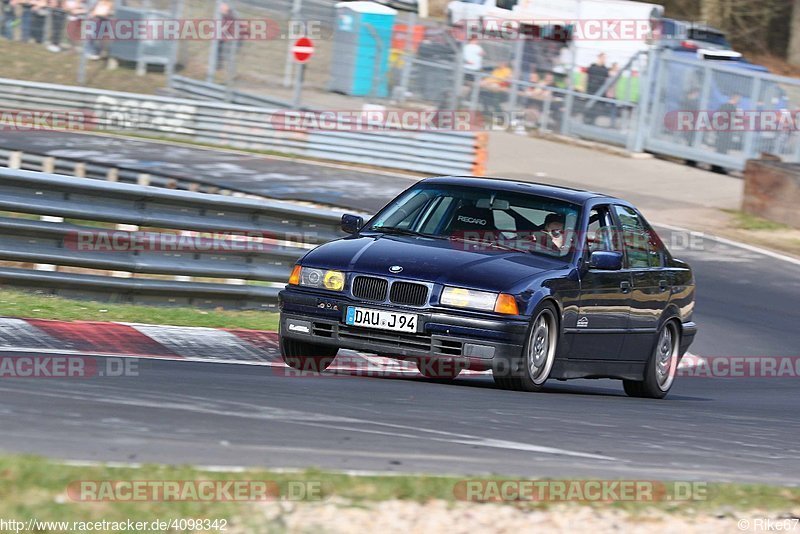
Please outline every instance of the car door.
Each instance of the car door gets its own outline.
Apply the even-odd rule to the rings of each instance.
[[[620,360],[624,336],[629,324],[631,275],[628,270],[612,271],[595,270],[587,267],[582,271],[579,310],[577,325],[574,332],[570,358],[600,360]],[[619,233],[608,205],[598,205],[590,211],[588,227],[586,232],[585,261],[587,266],[592,251],[598,250],[623,252],[623,248],[619,238]]]
[[[661,242],[638,211],[630,207],[616,204],[613,209],[621,230],[621,235],[625,251],[625,267],[631,274],[630,311],[629,330],[623,344],[623,360],[644,361],[650,356],[661,316],[669,301],[670,293],[670,278],[665,266],[665,250]]]

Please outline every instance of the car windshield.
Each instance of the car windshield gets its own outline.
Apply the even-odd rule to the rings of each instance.
[[[550,198],[532,195],[467,187],[435,185],[422,185],[409,190],[382,210],[362,231],[423,236],[433,238],[449,239],[472,249],[479,248],[528,252],[561,258],[565,258],[572,252],[576,226],[581,209],[573,204]]]
[[[709,29],[699,28],[689,28],[688,35],[689,39],[699,41],[710,43],[725,48],[730,48],[730,44],[726,39],[724,34]]]

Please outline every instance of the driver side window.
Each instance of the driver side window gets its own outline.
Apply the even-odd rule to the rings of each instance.
[[[586,238],[587,240],[587,256],[596,251],[615,251],[622,252],[618,237],[614,231],[615,227],[608,206],[596,206],[590,213],[589,221]]]

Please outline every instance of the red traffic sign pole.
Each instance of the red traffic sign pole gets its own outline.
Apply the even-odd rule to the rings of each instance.
[[[294,92],[292,103],[292,109],[299,109],[301,100],[301,93],[304,76],[305,64],[312,58],[314,51],[313,41],[307,37],[300,37],[294,44],[291,50],[294,61],[297,63]]]
[[[296,63],[303,64],[308,62],[313,55],[314,51],[314,45],[312,40],[307,37],[302,37],[297,39],[292,48],[292,55]]]

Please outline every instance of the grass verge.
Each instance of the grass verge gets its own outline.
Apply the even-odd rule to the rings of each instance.
[[[0,289],[0,314],[13,317],[62,320],[67,321],[108,321],[195,327],[232,328],[263,330],[277,330],[278,322],[278,313],[259,311],[206,310],[184,307],[163,307],[73,300],[55,296],[9,289]]]
[[[0,518],[23,520],[34,517],[40,520],[63,521],[123,521],[127,520],[151,522],[155,519],[185,518],[226,520],[235,531],[263,532],[276,528],[258,508],[269,505],[262,502],[227,501],[198,499],[167,502],[162,500],[121,500],[107,499],[96,502],[81,499],[76,482],[91,481],[99,487],[105,482],[123,481],[176,482],[183,484],[187,481],[262,481],[276,490],[270,502],[305,502],[326,501],[347,507],[364,507],[376,502],[396,499],[423,503],[432,500],[441,500],[451,503],[458,501],[453,490],[463,478],[410,475],[386,476],[357,476],[314,470],[287,473],[264,470],[251,470],[231,472],[199,470],[191,467],[147,465],[139,467],[82,466],[68,465],[30,456],[0,456]],[[613,505],[634,515],[656,509],[668,513],[730,513],[752,510],[789,511],[800,505],[800,489],[740,484],[708,484],[707,499],[688,503],[664,502],[627,502]],[[512,505],[525,508],[547,509],[553,503],[519,502]],[[592,507],[608,507],[607,503],[595,503]],[[587,504],[574,502],[566,505],[582,506]],[[51,532],[45,528],[40,528],[39,532]]]
[[[0,39],[0,53],[4,59],[0,63],[0,77],[46,83],[70,85],[77,85],[77,77],[80,55],[77,49],[63,51],[59,53],[51,53],[42,45]],[[87,65],[86,86],[95,88],[116,91],[152,94],[166,85],[164,73],[149,72],[143,76],[138,76],[133,68],[125,65],[110,71],[106,66],[106,61],[90,61]]]
[[[743,230],[759,231],[766,230],[788,230],[790,227],[786,225],[762,218],[737,210],[722,210],[724,211],[732,216],[736,227]]]
[[[796,257],[800,258],[800,230],[789,226],[736,210],[721,210],[729,216],[728,226],[722,230],[715,230],[720,235],[736,241],[761,247],[778,252],[787,253]]]

